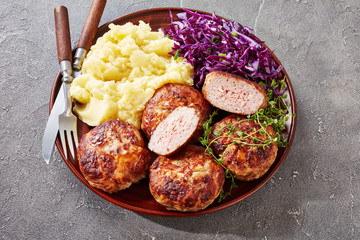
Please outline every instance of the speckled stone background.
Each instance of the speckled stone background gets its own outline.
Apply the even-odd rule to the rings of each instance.
[[[360,116],[360,70],[360,0],[354,0],[240,0],[166,0],[147,1],[133,0],[108,0],[101,24],[130,12],[155,7],[187,7],[212,12],[254,28],[257,35],[265,41],[283,63],[291,79],[296,95],[298,110],[298,126],[293,146],[285,162],[273,178],[261,189],[246,200],[227,209],[208,215],[189,218],[166,218],[141,215],[121,208],[102,199],[90,191],[72,174],[55,150],[49,166],[41,158],[41,141],[48,115],[48,104],[52,82],[58,69],[54,28],[53,8],[61,4],[68,7],[73,44],[79,36],[90,5],[91,0],[56,0],[52,1],[38,0],[2,0],[0,6],[0,156],[0,239],[215,239],[360,239]]]

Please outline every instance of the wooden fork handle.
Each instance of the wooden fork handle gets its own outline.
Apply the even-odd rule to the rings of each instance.
[[[90,48],[98,27],[100,20],[106,4],[106,0],[93,0],[87,17],[83,28],[78,42],[77,48],[82,48],[86,50],[88,52]]]
[[[59,6],[54,9],[55,24],[56,34],[57,50],[59,63],[64,60],[69,60],[71,63],[72,59],[71,44],[69,23],[68,12],[67,8],[64,6]]]

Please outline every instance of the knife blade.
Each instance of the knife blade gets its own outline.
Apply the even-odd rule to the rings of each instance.
[[[53,150],[56,137],[58,132],[59,126],[58,116],[65,111],[65,102],[63,84],[61,84],[61,86],[56,98],[56,100],[51,111],[46,127],[44,133],[42,141],[42,155],[46,163],[49,164],[50,158]]]
[[[73,67],[73,77],[75,78],[81,75],[81,69],[82,63],[91,45],[96,33],[104,8],[105,8],[106,0],[93,0],[87,17],[82,31],[80,37],[74,57]],[[64,101],[65,101],[63,84],[61,84],[61,87],[56,98],[52,109],[45,129],[43,138],[42,143],[42,154],[45,161],[48,165],[50,160],[59,128],[58,116],[65,110],[65,106]]]

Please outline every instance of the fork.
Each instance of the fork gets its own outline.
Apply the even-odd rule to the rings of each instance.
[[[73,159],[75,159],[75,155],[74,144],[76,149],[78,145],[77,124],[77,120],[76,116],[72,113],[72,102],[71,97],[69,91],[69,83],[64,83],[62,84],[66,84],[66,87],[64,89],[64,93],[66,97],[65,100],[65,109],[64,113],[60,114],[59,117],[59,130],[61,142],[62,146],[64,150],[65,156],[67,159],[67,155],[66,140],[67,138],[68,145]]]
[[[65,111],[59,115],[59,130],[60,138],[63,150],[66,158],[67,158],[68,146],[73,159],[75,159],[75,149],[78,145],[77,124],[77,119],[72,112],[72,99],[69,91],[70,85],[73,79],[72,74],[72,57],[70,35],[69,23],[68,14],[67,8],[63,6],[59,6],[54,9],[55,22],[56,36],[58,57],[60,65],[60,69],[62,76],[62,83],[64,88],[65,102]]]

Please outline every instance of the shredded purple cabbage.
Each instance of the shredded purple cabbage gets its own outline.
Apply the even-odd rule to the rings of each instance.
[[[170,38],[178,42],[173,48],[173,50],[170,54],[186,58],[188,62],[192,64],[194,68],[194,80],[197,88],[201,88],[207,73],[214,71],[223,71],[235,74],[240,75],[256,82],[263,81],[265,84],[265,89],[269,87],[274,91],[275,95],[281,95],[278,89],[273,89],[270,85],[272,79],[276,79],[283,67],[277,65],[269,50],[262,45],[262,41],[252,34],[253,30],[236,22],[230,21],[226,21],[216,16],[215,13],[208,15],[201,14],[184,9],[184,12],[177,14],[179,21],[174,21],[170,10],[171,23],[168,29],[163,30]]]

